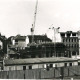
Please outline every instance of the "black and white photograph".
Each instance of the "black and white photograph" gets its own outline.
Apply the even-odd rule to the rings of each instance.
[[[41,79],[46,80],[79,80],[80,78],[80,0],[0,0],[0,79],[21,79],[36,80]]]

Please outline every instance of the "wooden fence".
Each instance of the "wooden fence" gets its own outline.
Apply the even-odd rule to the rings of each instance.
[[[0,79],[48,79],[49,77],[49,79],[53,78],[51,79],[56,78],[60,78],[61,74],[63,78],[65,77],[78,76],[80,75],[80,66],[72,66],[70,67],[63,67],[53,68],[49,68],[51,69],[47,71],[46,69],[37,69],[27,70],[23,70],[9,71],[0,71]]]

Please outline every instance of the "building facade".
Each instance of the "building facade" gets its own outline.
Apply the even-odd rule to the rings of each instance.
[[[77,35],[79,40],[79,56],[80,54],[80,31],[77,31]]]
[[[45,43],[49,42],[53,42],[52,41],[51,39],[46,36],[48,35],[34,35],[34,39],[33,40],[35,44]],[[31,44],[32,42],[32,37],[33,39],[32,35],[28,35],[27,38],[28,44]]]
[[[12,46],[9,46],[8,51],[8,55],[9,53],[10,58],[35,58],[39,57],[37,58],[48,57],[54,57],[52,56],[57,57],[64,57],[65,56],[64,52],[65,53],[66,48],[64,44],[60,42],[59,43],[57,42],[55,43],[51,41],[53,40],[49,39],[46,35],[34,35],[34,44],[32,44],[32,36],[30,35],[26,37],[24,36],[17,35],[16,37],[11,37],[8,39],[9,43],[10,44],[7,44]]]
[[[27,46],[26,41],[26,36],[16,35],[18,36],[12,36],[8,38],[8,44],[12,46],[14,46],[18,48],[23,49]]]
[[[61,58],[59,57],[55,58],[57,57],[53,58],[37,58],[23,59],[14,59],[16,60],[11,59],[7,60],[9,59],[5,60],[4,61],[4,68],[3,66],[4,71],[18,70],[22,70],[33,69],[39,69],[44,68],[44,69],[56,67],[63,67],[66,65],[64,64],[68,64],[66,66],[73,66],[78,65],[78,63],[77,59],[74,59],[62,57]],[[73,65],[71,65],[71,64],[72,64]]]
[[[9,37],[7,41],[8,45],[8,50],[7,48],[8,56],[11,58],[19,58],[19,54],[20,50],[25,50],[25,47],[27,47],[27,42],[26,41],[27,37],[26,36],[16,35],[17,36],[13,36]]]
[[[27,51],[24,53],[28,55],[33,58],[40,57],[38,58],[47,57],[54,57],[52,56],[57,57],[64,57],[64,55],[66,48],[64,44],[62,43],[60,43],[56,42],[58,43],[49,42],[47,43],[43,43],[32,45],[28,47],[27,46],[25,50]],[[27,52],[28,53],[26,53],[26,52]],[[21,54],[22,54],[22,53],[21,52]]]
[[[61,38],[61,40],[67,48],[67,52],[69,53],[69,57],[75,56],[79,55],[79,39],[77,34],[79,33],[76,32],[69,31],[65,32],[60,32]]]
[[[7,52],[7,38],[3,35],[0,34],[0,59],[2,59],[6,56]]]

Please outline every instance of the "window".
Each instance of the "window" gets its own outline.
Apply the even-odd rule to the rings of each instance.
[[[80,65],[80,62],[78,62],[78,65]]]
[[[63,41],[64,43],[64,38]]]
[[[75,49],[77,47],[76,43],[75,45]]]
[[[69,63],[69,66],[72,66],[72,63]]]
[[[48,70],[46,71],[49,71],[49,67],[48,64],[46,69]]]
[[[73,38],[72,41],[73,43]]]
[[[30,64],[29,69],[32,69],[32,66]]]
[[[55,68],[57,69],[57,64],[55,64]]]
[[[65,33],[61,33],[61,37],[65,37]]]
[[[70,37],[71,34],[67,34],[67,37]]]
[[[65,63],[64,66],[67,67],[67,63]]]
[[[66,41],[67,43],[67,38]]]
[[[54,67],[53,66],[53,64],[50,64],[50,68]]]
[[[72,36],[76,36],[76,33],[73,33]]]
[[[4,70],[2,66],[1,69],[2,70]]]
[[[61,37],[65,37],[65,34],[63,33],[61,33]]]
[[[26,70],[26,66],[23,66],[23,70]]]
[[[15,40],[15,42],[18,42],[18,40]]]
[[[73,50],[72,55],[76,55],[76,52],[74,51]]]
[[[70,43],[70,38],[69,41]]]

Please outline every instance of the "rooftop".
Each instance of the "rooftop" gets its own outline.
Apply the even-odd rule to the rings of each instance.
[[[46,36],[48,35],[34,35],[34,39],[37,40],[35,39],[44,40],[53,41],[51,39]],[[28,35],[29,38],[32,39],[32,35]]]
[[[79,32],[67,31],[65,32],[58,32],[60,33],[64,33],[68,34],[69,32],[69,34],[73,33],[77,34]]]
[[[78,60],[76,59],[69,58],[61,57],[56,57],[58,58],[54,57],[50,57],[52,58],[36,58],[22,59],[14,59],[4,60],[5,66],[16,65],[22,65],[35,64],[39,64],[52,63],[56,63],[69,62],[73,62]]]
[[[16,35],[14,39],[17,40],[25,40],[26,38],[26,36],[17,35],[17,37]]]

